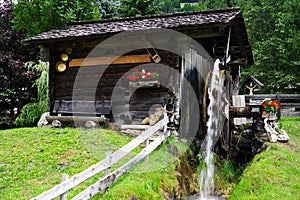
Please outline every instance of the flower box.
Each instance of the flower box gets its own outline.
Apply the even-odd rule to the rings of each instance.
[[[156,87],[156,88],[160,87],[160,83],[158,80],[159,74],[156,72],[151,72],[153,71],[148,72],[147,73],[145,69],[140,70],[137,68],[135,68],[131,74],[132,75],[127,76],[127,78],[129,81],[129,87],[134,88],[147,88]]]
[[[130,81],[129,83],[129,87],[132,88],[154,88],[152,87],[159,88],[160,86],[160,82],[157,80],[153,80],[155,81],[140,81],[134,82]]]
[[[262,111],[262,118],[268,118],[270,120],[276,120],[276,114],[278,113],[274,112],[270,112]]]
[[[280,104],[278,100],[276,100],[266,99],[261,105],[262,114],[262,118],[268,118],[270,120],[276,120],[277,113],[280,108]]]

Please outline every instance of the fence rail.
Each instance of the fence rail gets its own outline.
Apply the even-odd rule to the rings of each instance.
[[[268,98],[271,99],[277,99],[280,101],[281,111],[281,116],[300,116],[300,94],[256,94],[254,95],[245,95],[245,99],[248,100],[263,100]]]
[[[112,165],[118,161],[142,143],[145,142],[146,146],[142,151],[128,162],[113,172],[107,174],[95,183],[87,188],[82,192],[72,199],[87,199],[104,190],[108,187],[127,171],[137,163],[137,162],[146,157],[168,137],[169,133],[166,128],[169,121],[168,117],[165,115],[163,119],[154,125],[148,128],[144,131],[138,136],[121,148],[112,154],[107,155],[107,157],[103,160],[83,171],[75,175],[68,179],[65,178],[61,183],[37,196],[30,200],[49,200],[59,196],[60,196],[62,200],[62,196],[65,200],[67,191],[95,175],[105,170],[110,169]],[[164,133],[159,136],[152,142],[148,144],[149,139],[152,135],[163,127],[164,127]]]

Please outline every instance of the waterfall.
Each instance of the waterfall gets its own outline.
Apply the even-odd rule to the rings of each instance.
[[[219,91],[223,88],[221,84],[219,68],[220,61],[216,60],[214,64],[214,68],[211,77],[211,81],[208,89],[209,105],[207,111],[209,117],[206,125],[207,127],[207,134],[203,143],[202,148],[205,152],[204,162],[206,166],[201,170],[199,179],[200,191],[200,200],[217,199],[217,197],[213,197],[214,195],[214,171],[213,150],[214,146],[221,132],[220,121],[222,119],[221,112],[222,112],[220,104],[221,104],[221,99],[222,91]]]

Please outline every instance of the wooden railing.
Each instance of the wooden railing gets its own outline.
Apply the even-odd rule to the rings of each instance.
[[[145,158],[165,140],[169,137],[170,133],[167,130],[167,125],[170,119],[165,115],[163,119],[154,125],[149,127],[144,131],[137,137],[121,148],[115,152],[111,154],[107,154],[106,158],[103,160],[83,171],[69,178],[66,176],[63,177],[63,181],[59,184],[54,187],[31,199],[32,200],[49,200],[54,198],[60,196],[60,199],[67,200],[67,191],[71,189],[84,181],[101,172],[104,171],[107,173],[95,183],[87,188],[72,199],[76,200],[81,199],[88,199],[92,197],[98,193],[105,190],[121,176],[141,160]],[[122,158],[127,154],[144,142],[145,143],[145,147],[142,151],[129,161],[125,164],[114,171],[109,173],[111,166]],[[150,143],[149,142],[150,137],[155,133],[164,127],[163,133],[158,136],[155,140]]]
[[[267,98],[272,99],[277,99],[280,101],[281,111],[281,116],[300,116],[300,94],[256,94],[254,95],[247,95],[245,96],[246,100],[263,100]]]

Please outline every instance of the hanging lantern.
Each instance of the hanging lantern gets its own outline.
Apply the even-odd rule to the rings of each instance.
[[[57,72],[64,72],[66,70],[67,66],[65,62],[60,61],[58,62],[57,63],[55,68]]]

